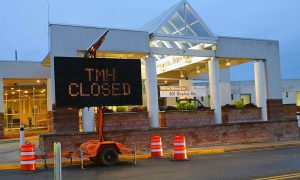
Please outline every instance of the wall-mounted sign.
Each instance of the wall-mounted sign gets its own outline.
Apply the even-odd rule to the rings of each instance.
[[[142,104],[141,65],[140,60],[134,59],[129,59],[123,60],[117,59],[95,58],[56,57],[55,57],[54,58],[55,84],[56,106],[59,107],[84,107],[116,105],[138,105]]]
[[[206,96],[206,87],[204,86],[160,86],[160,97],[173,97],[188,98],[192,98],[197,97]]]

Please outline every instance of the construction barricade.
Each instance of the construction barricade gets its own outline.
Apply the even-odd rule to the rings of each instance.
[[[173,151],[174,149],[173,156],[173,160],[188,160],[186,150],[186,146],[185,137],[182,135],[176,135],[173,139]]]
[[[157,135],[153,135],[151,138],[151,147],[150,145],[151,153],[151,158],[163,158],[163,152],[162,145],[161,136]]]
[[[35,146],[35,145],[29,142],[27,142],[22,145],[21,146],[20,163],[20,171],[35,171],[37,169],[36,164]]]

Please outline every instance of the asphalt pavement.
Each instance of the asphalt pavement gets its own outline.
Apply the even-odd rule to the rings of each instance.
[[[281,148],[262,150],[256,150],[236,152],[231,152],[215,154],[197,155],[189,156],[190,160],[188,161],[173,161],[169,158],[159,159],[138,159],[136,166],[132,161],[121,161],[118,165],[111,167],[100,167],[93,164],[89,164],[82,170],[79,165],[69,166],[64,166],[62,169],[62,179],[83,179],[87,180],[102,179],[116,180],[120,179],[125,180],[137,179],[148,180],[173,179],[177,180],[182,179],[227,179],[231,180],[240,179],[252,179],[264,177],[276,176],[284,174],[298,173],[299,175],[293,178],[300,178],[300,164],[300,147],[284,147],[286,148]],[[53,167],[46,170],[44,168],[40,168],[38,172],[27,174],[23,174],[16,170],[12,170],[0,171],[0,180],[28,179],[32,180],[39,179],[53,179]]]

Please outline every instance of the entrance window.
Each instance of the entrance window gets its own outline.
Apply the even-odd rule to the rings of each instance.
[[[300,92],[296,92],[296,106],[300,106]]]
[[[251,94],[241,94],[240,100],[241,99],[244,105],[252,103],[251,102]]]
[[[24,80],[16,79],[18,80],[9,79],[5,79],[4,82],[4,114],[5,132],[9,134],[11,133],[13,134],[19,131],[20,124],[23,124],[25,127],[25,133],[32,131],[36,133],[42,130],[48,131],[47,108],[47,100],[46,83],[41,80]]]

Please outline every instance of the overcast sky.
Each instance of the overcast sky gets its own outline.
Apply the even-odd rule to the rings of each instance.
[[[300,79],[300,47],[298,42],[300,42],[300,0],[188,0],[191,5],[216,35],[280,40],[281,70],[282,78],[288,79]],[[48,0],[49,4],[50,23],[63,24],[71,24],[104,27],[110,27],[130,29],[135,29],[139,28],[170,7],[180,1],[176,0],[67,0]],[[18,50],[18,60],[40,61],[44,58],[48,51],[48,11],[47,0],[0,0],[0,60],[14,60],[15,56],[13,51]],[[244,80],[253,79],[253,66],[251,63],[236,67],[231,70],[231,80]]]

